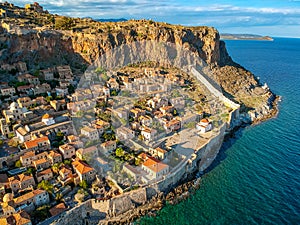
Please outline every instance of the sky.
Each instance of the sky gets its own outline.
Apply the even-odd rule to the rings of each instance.
[[[175,24],[179,24],[193,26],[199,26],[203,25],[212,26],[218,29],[220,33],[241,33],[265,35],[276,37],[300,37],[300,0],[210,0],[149,0],[61,0],[40,0],[39,3],[50,12],[75,17],[91,17],[95,19],[119,18],[134,19],[150,19]],[[8,1],[20,6],[24,6],[29,1],[17,0]]]

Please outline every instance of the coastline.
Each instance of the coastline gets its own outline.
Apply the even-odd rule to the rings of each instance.
[[[210,165],[200,174],[202,176],[198,176],[200,171],[194,173],[193,176],[181,181],[176,187],[172,187],[171,190],[166,193],[162,193],[153,198],[146,204],[136,208],[133,212],[123,214],[116,218],[112,218],[106,221],[100,221],[99,225],[100,224],[130,224],[140,218],[144,216],[156,216],[156,213],[160,210],[167,204],[175,205],[187,199],[198,190],[201,186],[201,177],[205,174],[209,172]],[[276,118],[279,112],[279,103],[281,100],[281,96],[276,95],[274,100],[272,103],[272,108],[268,114],[261,118],[255,120],[250,123],[243,122],[233,127],[225,134],[223,142],[227,140],[228,138],[232,138],[236,132],[245,127],[250,126],[255,126],[260,124],[271,119]],[[215,160],[214,159],[211,163]]]
[[[73,221],[74,225],[78,221],[88,221],[89,224],[131,224],[144,216],[153,216],[167,204],[174,205],[188,198],[198,189],[201,188],[201,175],[208,173],[210,167],[216,158],[222,145],[227,138],[231,138],[240,128],[251,125],[257,125],[269,119],[275,118],[278,114],[278,104],[280,100],[280,96],[274,96],[272,103],[272,108],[264,116],[249,122],[243,120],[243,116],[236,118],[231,117],[234,123],[234,125],[222,133],[220,139],[222,140],[219,146],[208,143],[217,136],[212,137],[207,144],[203,147],[207,155],[197,158],[195,165],[190,172],[184,171],[176,183],[172,183],[162,182],[162,185],[156,184],[141,188],[128,192],[109,200],[101,200],[91,199],[82,203],[71,210],[64,213],[53,221],[46,221],[40,224],[54,224],[59,225],[68,224]],[[100,219],[99,214],[103,214],[103,210],[107,210],[105,213],[105,217]],[[206,156],[212,153],[209,151],[213,151],[213,158]]]
[[[184,180],[177,186],[171,188],[171,190],[165,193],[161,192],[161,193],[155,196],[148,202],[142,206],[138,207],[131,211],[110,219],[98,222],[100,224],[108,225],[111,224],[132,224],[132,222],[137,222],[138,219],[144,216],[156,216],[157,212],[163,208],[167,204],[175,205],[187,199],[192,195],[201,187],[201,176],[207,173],[206,170],[209,170],[210,165],[202,172],[200,177],[198,177],[199,171],[192,176]],[[225,135],[224,139],[232,138],[236,132],[245,127],[250,126],[255,126],[270,119],[276,118],[279,112],[278,108],[278,104],[280,100],[280,96],[276,96],[276,97],[273,103],[273,108],[269,114],[262,118],[256,120],[249,124],[243,123],[234,127]]]
[[[280,97],[277,96],[270,91],[265,92],[273,94],[271,98],[257,107],[253,107],[253,118],[250,113],[243,111],[240,116],[240,105],[233,102],[231,97],[227,98],[212,84],[210,79],[203,77],[199,74],[201,82],[217,97],[224,102],[231,111],[227,122],[221,123],[222,130],[216,128],[211,136],[207,138],[207,142],[195,150],[195,154],[173,170],[171,175],[164,177],[163,180],[155,180],[155,183],[117,196],[111,199],[90,199],[61,214],[54,219],[44,221],[39,224],[81,224],[84,222],[90,224],[127,224],[145,215],[155,216],[157,211],[161,209],[167,204],[175,204],[187,198],[200,187],[201,179],[198,174],[209,172],[210,167],[219,153],[220,148],[228,135],[234,134],[241,127],[258,124],[264,121],[277,116],[278,112],[278,102]],[[209,65],[215,64],[229,67],[227,77],[223,80],[223,84],[227,84],[229,76],[233,75],[232,79],[238,78],[237,71],[230,70],[238,68],[231,59],[226,50],[224,42],[220,41],[218,32],[204,27],[203,29],[213,34],[206,37],[205,35],[200,38],[196,35],[198,31],[192,31],[196,34],[189,34],[192,40],[202,41],[204,43],[203,48],[198,48],[198,54],[203,53],[201,56]],[[88,61],[85,49],[102,49],[98,46],[95,48],[90,34],[86,40],[83,35],[79,42],[75,33],[62,32],[63,39],[58,35],[51,38],[43,38],[46,33],[40,32],[37,41],[52,39],[54,43],[63,43],[71,37],[74,50],[70,54],[81,56],[80,60],[84,60]],[[159,37],[165,37],[158,40],[164,41],[166,39],[183,40],[185,36],[184,32],[178,36],[168,33],[166,27],[164,30],[157,33]],[[234,86],[245,86],[250,90],[253,84],[259,88],[262,88],[260,84],[246,79],[245,83],[242,82]],[[35,34],[26,32],[18,37],[22,43],[26,43],[26,40],[31,38]],[[65,51],[64,44],[57,49]],[[133,40],[131,35],[128,35],[128,40]],[[222,73],[221,68],[217,67],[218,72]],[[103,51],[109,50],[103,45]],[[39,45],[44,45],[49,44],[41,42]],[[15,47],[15,52],[18,52],[18,47]],[[239,39],[242,40],[256,40],[254,39]],[[230,90],[230,81],[228,85],[228,90]],[[158,28],[154,27],[150,29],[156,30]],[[136,36],[141,39],[142,35]],[[247,71],[242,71],[241,75]],[[148,23],[142,21],[139,23]],[[116,34],[116,40],[119,40]],[[95,52],[96,55],[101,53]],[[29,54],[26,58],[30,58]]]

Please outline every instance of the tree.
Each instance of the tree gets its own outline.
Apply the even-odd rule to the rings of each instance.
[[[45,98],[48,103],[54,98],[52,96],[48,96]]]
[[[36,171],[35,168],[31,167],[29,167],[25,173],[30,175],[34,175]]]
[[[176,116],[178,113],[176,109],[174,109],[173,112],[173,116]]]
[[[64,17],[60,18],[56,18],[55,21],[55,27],[56,29],[69,30],[74,26],[74,19],[73,19],[69,17]]]
[[[116,150],[116,156],[119,157],[123,157],[125,152],[123,149],[124,148],[118,147]]]
[[[16,135],[13,133],[9,133],[8,136],[9,139],[11,139]]]
[[[83,111],[80,110],[76,112],[76,116],[78,117],[82,117],[83,115]]]
[[[125,157],[125,161],[129,161],[131,159],[131,155],[127,153],[126,152],[124,159]]]
[[[71,160],[66,159],[65,161],[64,159],[64,164],[67,165],[71,165]]]
[[[106,140],[105,141],[115,140],[115,134],[111,133],[106,133],[108,132],[104,133],[102,137]]]
[[[79,186],[85,190],[87,189],[88,185],[86,180],[82,180],[79,184]]]
[[[57,174],[59,171],[60,165],[57,163],[55,163],[52,167],[52,171]]]
[[[99,74],[104,73],[107,71],[103,68],[101,67],[99,67],[95,69],[95,73],[99,75]]]
[[[46,191],[50,194],[54,193],[53,192],[53,186],[50,182],[46,180],[42,180],[38,185],[38,188],[42,189]]]
[[[56,133],[56,140],[59,141],[59,142],[63,140],[64,136],[65,136],[63,132],[59,131]]]
[[[117,96],[117,91],[116,90],[112,90],[111,92],[111,96]]]
[[[60,193],[57,193],[55,197],[55,199],[57,202],[61,202],[61,201],[63,197],[64,196]]]
[[[70,84],[68,87],[68,90],[69,94],[73,94],[75,91],[75,87],[74,86]]]
[[[15,167],[19,167],[18,168],[22,167],[22,164],[20,160],[19,160],[15,162]]]
[[[40,74],[40,70],[35,70],[33,74],[34,76],[38,77]]]
[[[110,122],[110,118],[111,119],[109,114],[102,112],[101,111],[98,115],[99,118],[107,122]]]
[[[141,164],[141,159],[139,158],[135,158],[135,165],[138,166]]]
[[[48,217],[49,213],[49,211],[50,207],[48,205],[44,205],[39,207],[33,212],[33,214],[36,219],[37,217],[39,221],[43,221],[44,220]]]

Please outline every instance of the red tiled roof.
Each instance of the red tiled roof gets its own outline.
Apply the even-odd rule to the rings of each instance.
[[[80,174],[84,174],[94,170],[91,166],[87,164],[82,161],[78,160],[79,161],[74,161],[72,164],[75,168]]]
[[[49,168],[47,169],[37,173],[38,178],[40,176],[41,176],[49,174],[53,173],[51,172],[53,171]]]
[[[66,211],[67,208],[66,207],[64,203],[61,203],[51,208],[49,211],[52,216],[55,216],[65,211]]]
[[[201,119],[200,123],[201,122],[206,123],[209,123],[209,120],[207,118]]]
[[[43,142],[49,142],[49,140],[47,136],[42,136],[44,137],[37,138],[37,139],[24,142],[24,144],[26,148],[26,149],[33,148],[38,146],[38,143]]]

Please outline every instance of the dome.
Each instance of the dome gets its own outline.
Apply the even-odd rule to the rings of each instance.
[[[12,193],[8,193],[6,194],[5,194],[3,198],[3,202],[7,203],[12,200],[13,200],[13,194]]]
[[[201,122],[205,123],[209,123],[209,120],[206,118],[202,119],[201,118]]]
[[[53,117],[51,116],[47,113],[43,115],[42,119],[48,119]]]

